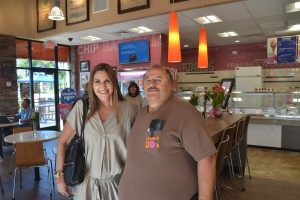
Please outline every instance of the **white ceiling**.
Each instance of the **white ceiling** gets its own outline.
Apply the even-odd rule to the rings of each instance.
[[[200,24],[196,23],[193,19],[201,16],[212,15],[217,15],[224,21],[219,23],[203,25],[207,32],[208,46],[219,46],[235,44],[235,40],[240,40],[240,44],[247,43],[265,42],[266,38],[274,36],[291,35],[299,34],[299,31],[290,33],[285,32],[288,26],[300,21],[300,12],[285,14],[285,5],[297,1],[295,0],[246,0],[240,2],[195,9],[178,12],[180,35],[181,45],[189,44],[189,48],[197,47]],[[65,33],[41,39],[50,40],[59,44],[78,45],[94,43],[79,38],[90,35],[102,38],[102,41],[108,41],[140,36],[142,34],[129,34],[121,35],[116,33],[129,30],[128,29],[140,26],[145,26],[155,31],[148,34],[159,33],[168,34],[168,14],[167,14],[135,20],[96,28],[74,32]],[[227,38],[221,38],[215,34],[229,31],[233,31],[238,32],[239,36]],[[71,43],[68,38],[73,38]]]

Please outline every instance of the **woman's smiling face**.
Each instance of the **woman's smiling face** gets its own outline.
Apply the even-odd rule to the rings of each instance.
[[[113,89],[113,85],[112,81],[109,76],[105,71],[97,71],[94,76],[93,83],[93,89],[95,94],[99,99],[102,102],[107,101],[111,101],[112,99]]]

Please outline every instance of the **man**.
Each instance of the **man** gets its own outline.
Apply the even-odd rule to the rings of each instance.
[[[141,110],[128,137],[127,142],[128,155],[123,175],[120,182],[119,191],[120,200],[189,200],[191,199],[212,200],[215,182],[215,156],[216,150],[211,140],[204,131],[201,126],[202,117],[200,112],[191,105],[172,96],[172,76],[168,69],[157,65],[151,68],[144,76],[143,87],[148,105]],[[196,196],[199,191],[199,197]]]
[[[32,112],[34,112],[33,108],[30,107],[30,100],[28,98],[24,98],[22,104],[22,108],[20,112],[15,115],[15,116],[19,118],[20,126],[30,126],[31,124],[31,120]]]

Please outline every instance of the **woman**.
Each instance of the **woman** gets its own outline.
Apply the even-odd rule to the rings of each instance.
[[[133,107],[136,114],[139,112],[142,107],[143,103],[143,99],[140,94],[140,90],[138,86],[135,82],[131,82],[128,87],[128,92],[125,97],[125,98]]]
[[[68,190],[63,177],[62,173],[66,148],[68,144],[76,133],[80,135],[80,130],[82,118],[82,101],[78,101],[70,113],[61,135],[58,141],[57,168],[56,177],[57,189],[62,195],[67,196],[74,195],[74,199],[105,200],[118,200],[117,193],[118,182],[125,164],[125,160],[127,155],[126,145],[125,141],[133,123],[135,115],[131,106],[125,101],[120,91],[115,73],[109,65],[103,63],[94,67],[90,75],[88,94],[89,94],[89,109],[84,131],[85,137],[86,167],[87,167],[85,179],[82,183]]]

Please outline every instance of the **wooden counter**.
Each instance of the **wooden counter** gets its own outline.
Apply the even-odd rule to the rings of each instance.
[[[223,130],[230,126],[234,124],[241,119],[248,115],[242,114],[233,114],[223,113],[223,117],[221,118],[211,118],[203,119],[201,122],[203,125],[204,130],[210,135],[215,143],[219,142],[219,139],[220,141],[222,135],[221,134]]]

